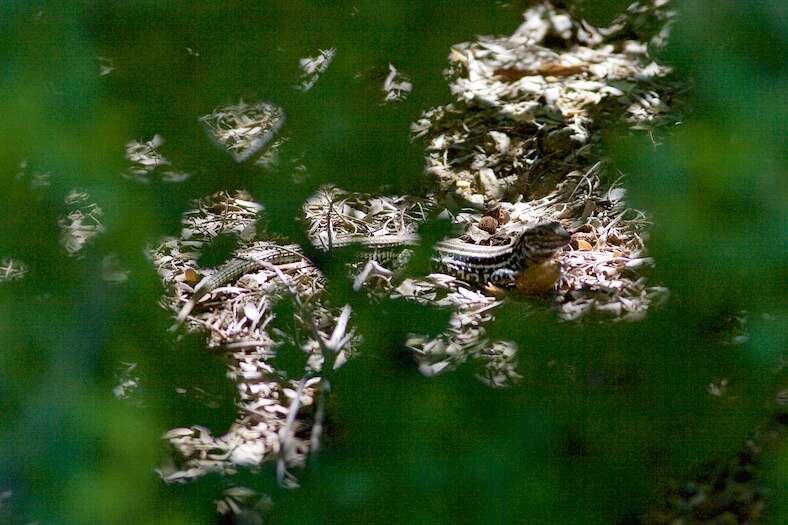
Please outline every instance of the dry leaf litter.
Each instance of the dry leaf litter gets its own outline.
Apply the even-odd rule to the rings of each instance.
[[[636,321],[666,296],[666,289],[648,282],[641,272],[653,263],[644,250],[649,217],[627,205],[622,185],[603,182],[612,169],[598,154],[599,131],[604,125],[624,119],[634,129],[650,129],[681,119],[671,108],[671,99],[681,87],[668,80],[669,69],[651,60],[645,43],[619,38],[632,32],[632,24],[667,20],[659,2],[647,8],[638,6],[605,30],[572,19],[568,13],[544,3],[525,12],[523,24],[509,38],[484,37],[452,47],[446,72],[455,101],[427,111],[412,127],[413,136],[426,144],[427,174],[436,181],[437,194],[423,197],[352,194],[334,186],[323,188],[304,205],[305,224],[315,246],[328,246],[328,235],[339,238],[349,235],[382,236],[413,232],[431,209],[465,227],[464,241],[482,244],[501,244],[525,226],[555,218],[573,232],[573,244],[560,254],[561,276],[554,292],[545,299],[568,322],[591,312],[603,312],[613,320]],[[322,352],[328,342],[343,345],[334,349],[339,365],[352,355],[355,339],[351,323],[344,327],[340,305],[328,305],[321,293],[324,278],[307,260],[275,268],[265,268],[213,292],[186,321],[189,328],[206,331],[209,347],[233,356],[229,376],[238,384],[240,413],[232,427],[221,436],[201,427],[175,429],[165,436],[182,457],[161,469],[162,478],[171,482],[191,480],[211,471],[232,472],[276,459],[282,467],[280,482],[294,483],[286,470],[303,464],[314,436],[310,430],[320,405]],[[491,341],[485,330],[502,300],[442,273],[402,280],[383,269],[367,274],[367,291],[428,303],[453,310],[448,329],[433,340],[413,333],[407,342],[425,375],[439,374],[470,358],[484,363],[480,380],[499,388],[517,381],[517,347],[512,341]],[[241,190],[206,197],[185,217],[181,239],[165,239],[151,254],[162,277],[175,293],[164,302],[175,313],[189,298],[198,279],[216,270],[199,268],[196,262],[200,250],[220,233],[238,235],[241,255],[261,254],[270,243],[254,240],[256,219],[263,209]],[[214,111],[202,120],[219,143],[238,159],[250,158],[274,141],[284,115],[274,105],[241,103]],[[286,379],[270,362],[287,335],[270,329],[275,301],[297,298],[300,323],[308,335],[301,347],[309,359],[304,379]],[[301,89],[311,89],[337,52],[331,49],[302,60]],[[392,65],[382,87],[387,99],[395,100],[413,89],[409,81]],[[149,160],[129,155],[136,165],[162,163],[153,149]],[[457,203],[462,211],[452,215],[445,206]]]
[[[624,188],[608,176],[612,169],[597,151],[601,127],[624,120],[633,129],[655,134],[661,126],[682,120],[674,99],[685,87],[669,80],[669,69],[651,60],[646,44],[663,45],[672,15],[665,0],[637,3],[607,28],[596,28],[545,2],[524,12],[524,22],[509,38],[484,37],[452,47],[446,72],[455,102],[428,110],[412,126],[412,134],[426,144],[426,173],[435,181],[437,192],[426,197],[361,195],[331,187],[323,188],[304,205],[305,223],[315,246],[326,246],[329,235],[393,235],[414,231],[431,208],[465,228],[464,241],[482,244],[500,244],[526,225],[555,218],[574,233],[572,243],[560,255],[561,277],[546,300],[564,320],[574,321],[591,312],[602,312],[614,321],[636,321],[667,296],[667,289],[648,282],[642,271],[654,263],[645,251],[649,217],[626,204]],[[165,436],[179,456],[158,471],[166,482],[188,482],[211,472],[230,473],[277,460],[280,484],[297,486],[290,469],[304,465],[307,455],[318,446],[322,424],[322,392],[330,387],[318,376],[327,351],[336,353],[335,367],[351,357],[357,342],[346,309],[328,305],[322,294],[323,278],[307,260],[257,271],[213,292],[188,319],[188,328],[205,331],[210,349],[232,356],[228,377],[238,385],[239,416],[222,436],[200,426],[172,429]],[[367,275],[367,291],[453,309],[448,329],[433,340],[413,333],[407,342],[425,375],[441,374],[471,357],[485,363],[479,379],[496,388],[518,381],[516,345],[510,341],[490,341],[485,332],[502,300],[441,273],[401,280],[384,270]],[[185,216],[181,237],[165,239],[149,252],[164,282],[174,291],[162,304],[175,312],[190,298],[195,284],[216,269],[199,268],[196,261],[201,249],[221,233],[239,236],[239,254],[260,255],[271,243],[255,241],[255,222],[263,208],[243,191],[229,191],[204,198]],[[218,109],[201,119],[214,138],[239,162],[257,156],[255,162],[264,167],[275,163],[285,118],[282,110],[268,103],[240,103]],[[307,336],[301,346],[308,359],[303,378],[287,379],[270,362],[288,334],[272,329],[272,307],[278,300],[293,300],[297,306],[297,319]],[[158,134],[148,141],[129,141],[126,154],[130,166],[125,176],[144,183],[156,177],[171,183],[188,178],[157,151],[164,139]],[[74,190],[67,198],[70,212],[61,219],[64,246],[74,254],[102,229],[100,208],[83,193]],[[651,523],[669,523],[694,498],[717,510],[737,498],[760,498],[743,481],[730,490],[677,488],[673,500],[647,517]],[[222,513],[270,506],[270,501],[243,487],[231,487],[216,504]],[[300,90],[312,89],[337,52],[329,49],[301,60]],[[382,87],[385,102],[401,101],[413,88],[408,78],[391,65]],[[116,397],[132,401],[141,379],[135,375],[135,363],[122,363],[117,372]],[[21,262],[4,258],[0,264],[0,281],[23,276],[25,269]],[[47,186],[49,174],[31,173],[23,162],[19,176],[30,176],[31,186]],[[108,257],[104,279],[123,280],[126,274]],[[649,42],[627,39],[632,35],[648,34],[652,26]],[[729,474],[714,471],[715,487]],[[462,212],[452,215],[445,206],[461,207]],[[709,385],[712,393],[725,386]]]
[[[92,239],[104,231],[103,220],[103,210],[91,198],[86,192],[75,189],[71,189],[64,198],[65,214],[58,218],[58,224],[61,234],[60,240],[63,247],[69,255],[76,256],[83,247]],[[32,191],[44,191],[51,186],[51,174],[37,169],[29,165],[27,160],[22,160],[16,175],[17,180],[24,181]],[[27,272],[25,262],[4,256],[0,261],[0,283],[24,277]],[[119,272],[116,268],[112,256],[108,256],[104,261],[102,269],[104,278],[119,280]]]

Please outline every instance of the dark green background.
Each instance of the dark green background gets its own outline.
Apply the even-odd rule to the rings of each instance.
[[[162,458],[160,434],[181,424],[224,425],[233,418],[232,409],[212,411],[172,395],[175,384],[208,384],[232,394],[221,362],[209,359],[199,340],[173,342],[165,331],[169,319],[156,305],[162,286],[142,248],[163,234],[174,234],[190,199],[221,188],[248,188],[267,208],[268,227],[297,241],[305,238],[294,222],[304,198],[328,180],[350,190],[420,191],[424,184],[420,146],[408,142],[408,125],[424,108],[450,100],[441,72],[450,45],[486,33],[508,34],[518,26],[520,6],[466,0],[413,2],[359,0],[354,2],[149,1],[115,2],[6,0],[0,10],[0,255],[20,258],[32,269],[25,280],[0,285],[0,490],[12,489],[16,509],[2,518],[39,520],[43,524],[126,523],[211,524],[219,488],[235,481],[212,477],[186,487],[165,487],[151,470]],[[236,480],[272,493],[274,523],[514,523],[614,523],[640,515],[668,477],[687,478],[700,463],[735,452],[770,410],[768,402],[785,376],[776,372],[786,347],[786,132],[786,5],[776,0],[740,2],[683,3],[670,46],[660,57],[691,83],[690,116],[655,149],[647,137],[610,132],[606,146],[626,175],[633,204],[650,212],[655,222],[649,248],[659,264],[651,279],[672,289],[668,305],[638,324],[558,323],[551,313],[522,320],[516,303],[503,312],[492,331],[517,341],[528,367],[524,384],[502,392],[484,388],[468,369],[427,381],[401,356],[402,318],[424,316],[427,330],[440,330],[443,316],[425,316],[406,305],[369,306],[356,299],[356,322],[369,339],[363,355],[332,376],[331,428],[322,453],[303,475],[301,491],[277,490],[271,469]],[[287,109],[289,142],[280,173],[262,174],[251,165],[238,165],[208,141],[196,118],[237,99],[273,101]],[[195,175],[185,184],[139,186],[122,178],[124,143],[156,133],[168,138],[162,153]],[[87,191],[105,211],[106,232],[74,259],[60,247],[57,219],[64,211],[63,196],[74,187]],[[377,104],[379,84],[352,80],[355,74],[392,63],[410,74],[417,88],[406,103],[385,108]],[[338,48],[336,61],[308,94],[293,90],[298,59],[326,47]],[[144,381],[142,408],[113,399],[114,371],[119,361],[137,362]],[[737,347],[722,345],[716,329],[722,318],[747,311],[750,341]],[[127,283],[111,286],[100,279],[101,258],[112,251],[132,273]],[[784,447],[763,472],[779,495],[788,483],[788,453]],[[52,174],[50,187],[37,190],[17,175],[20,160]],[[578,2],[592,20],[606,22],[624,8],[619,2]],[[310,174],[304,182],[281,191],[293,158],[303,155]],[[546,364],[553,359],[577,367],[577,382],[558,378]],[[729,377],[732,396],[717,398],[705,394],[709,381]],[[112,57],[115,70],[105,78],[98,75],[97,57]],[[788,522],[788,508],[774,504],[768,512],[773,523]]]

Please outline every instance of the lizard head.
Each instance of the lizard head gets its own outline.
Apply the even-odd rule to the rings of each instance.
[[[556,221],[550,221],[535,225],[526,229],[518,240],[518,249],[530,263],[537,263],[543,261],[552,257],[555,252],[568,244],[571,238],[570,234],[566,231],[560,223]]]

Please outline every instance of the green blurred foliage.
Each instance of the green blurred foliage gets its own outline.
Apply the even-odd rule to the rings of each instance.
[[[408,142],[408,125],[424,107],[449,99],[442,70],[449,45],[482,33],[510,33],[519,22],[517,1],[504,8],[493,2],[271,2],[111,2],[11,0],[0,15],[0,181],[0,255],[20,258],[31,268],[26,279],[0,285],[0,490],[12,489],[21,514],[48,523],[212,523],[214,498],[229,481],[213,478],[185,487],[165,487],[152,472],[162,457],[159,436],[168,428],[196,423],[223,429],[233,416],[232,390],[221,362],[211,360],[198,339],[174,340],[166,331],[168,320],[156,305],[162,288],[142,249],[163,234],[173,234],[190,200],[218,189],[246,187],[267,207],[267,227],[298,242],[305,238],[295,218],[305,197],[328,180],[352,190],[417,191],[423,184],[420,146]],[[773,372],[785,350],[786,189],[785,6],[775,0],[763,2],[686,3],[664,60],[676,66],[679,77],[693,79],[692,115],[656,148],[639,137],[619,136],[608,143],[636,201],[656,219],[650,248],[658,263],[654,277],[674,292],[667,306],[636,325],[565,324],[512,300],[493,327],[493,337],[515,340],[522,351],[524,382],[508,391],[489,390],[476,382],[471,365],[439,379],[423,379],[401,346],[405,332],[440,332],[449,313],[395,302],[372,302],[349,291],[342,256],[325,262],[332,302],[353,304],[355,322],[366,339],[362,355],[331,375],[332,391],[324,449],[303,474],[301,491],[276,489],[271,469],[236,480],[273,493],[275,523],[388,522],[612,523],[637,517],[667,478],[688,476],[697,463],[735,451],[765,414],[763,406],[778,380]],[[249,163],[238,164],[207,139],[197,117],[238,98],[270,100],[286,108],[288,142],[279,171],[262,174]],[[124,143],[156,133],[168,139],[163,154],[194,175],[187,183],[138,185],[122,178]],[[74,258],[64,254],[57,225],[66,192],[75,187],[88,192],[105,211],[106,232]],[[375,75],[390,62],[409,75],[417,89],[405,104],[381,106]],[[338,57],[312,91],[296,91],[298,59],[335,46]],[[723,316],[744,310],[753,318],[750,342],[737,348],[721,344],[714,328]],[[115,400],[112,391],[120,362],[137,362],[143,382],[138,405]],[[52,174],[50,187],[36,190],[15,175],[21,160]],[[101,260],[114,252],[131,277],[118,285],[101,281]],[[176,387],[201,387],[219,398],[219,408],[174,393]],[[788,484],[784,447],[768,474],[776,491]],[[729,377],[732,395],[719,399],[706,394],[708,383]],[[99,77],[97,57],[111,57],[114,71]],[[293,181],[292,165],[303,162],[307,176]],[[774,506],[773,523],[786,522],[786,508]],[[612,2],[588,15],[613,17]]]

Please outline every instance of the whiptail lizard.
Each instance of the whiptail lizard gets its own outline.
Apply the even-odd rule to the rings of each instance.
[[[486,246],[467,243],[455,239],[440,241],[434,245],[433,261],[437,272],[448,274],[469,283],[479,285],[513,280],[516,274],[532,264],[537,264],[550,258],[570,241],[570,235],[558,222],[552,221],[527,228],[508,245],[496,246]],[[217,272],[201,281],[195,288],[194,294],[178,314],[174,328],[183,322],[200,299],[210,292],[247,274],[270,265],[281,265],[306,259],[297,245],[276,246],[272,245],[261,254],[254,257],[235,257],[223,265]],[[419,240],[417,234],[374,237],[347,237],[333,240],[332,247],[338,248],[356,244],[378,251],[418,244]]]

